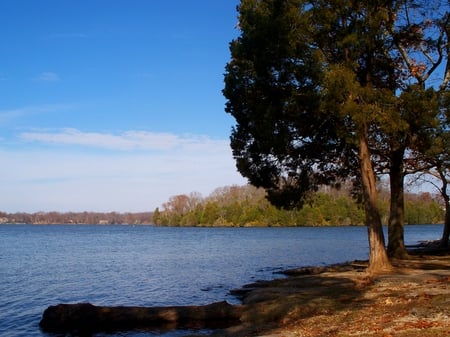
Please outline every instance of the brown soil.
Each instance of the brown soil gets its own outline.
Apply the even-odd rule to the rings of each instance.
[[[392,273],[373,276],[365,273],[366,262],[359,261],[325,268],[307,268],[290,271],[289,277],[266,282],[259,282],[245,287],[237,292],[242,296],[244,312],[241,318],[242,325],[215,332],[214,336],[316,337],[333,336],[341,337],[358,336],[413,337],[450,336],[450,256],[447,251],[444,255],[413,255],[410,260],[392,261],[395,269]]]

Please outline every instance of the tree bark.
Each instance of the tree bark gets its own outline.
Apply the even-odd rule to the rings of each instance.
[[[388,227],[388,256],[391,257],[401,259],[405,259],[409,256],[405,247],[404,240],[404,178],[403,167],[404,147],[393,151],[391,157],[390,174],[390,211]]]
[[[48,307],[44,312],[43,317],[39,325],[45,332],[69,332],[77,334],[86,335],[101,331],[114,331],[126,329],[144,328],[167,329],[174,329],[182,327],[191,328],[223,328],[239,324],[243,307],[231,305],[224,301],[202,306],[144,307],[109,307],[95,306],[89,303],[63,304]]]
[[[445,171],[440,165],[437,169],[441,182],[442,182],[441,195],[443,197],[445,204],[445,216],[443,232],[440,245],[442,246],[440,247],[446,248],[449,246],[450,226],[450,197],[447,192],[448,184],[447,178],[445,174]]]
[[[450,227],[450,203],[448,199],[446,200],[445,213],[445,219],[443,232],[441,240],[441,245],[444,249],[445,248],[449,247]]]
[[[377,194],[375,180],[375,176],[370,156],[370,151],[365,133],[359,138],[359,155],[361,175],[363,190],[365,213],[365,222],[368,229],[369,249],[369,260],[368,273],[374,273],[387,272],[393,270],[389,260],[385,245],[385,241],[383,233],[381,218],[377,204]]]
[[[449,246],[450,230],[450,199],[448,195],[445,199],[445,211],[444,230],[442,231],[441,246],[441,247],[446,248]]]

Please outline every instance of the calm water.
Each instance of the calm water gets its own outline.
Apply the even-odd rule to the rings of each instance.
[[[330,264],[357,259],[366,259],[368,250],[366,227],[324,228],[166,228],[147,226],[86,226],[56,225],[48,226],[26,225],[0,225],[0,336],[54,336],[40,331],[38,323],[44,310],[50,305],[61,303],[90,302],[99,305],[137,305],[148,306],[204,304],[225,299],[231,303],[237,303],[236,299],[228,294],[230,290],[259,279],[269,279],[281,276],[272,274],[280,270],[302,266]],[[440,238],[442,226],[412,226],[406,228],[405,239],[407,244]],[[167,333],[134,331],[106,336],[182,336],[186,331],[178,331]]]

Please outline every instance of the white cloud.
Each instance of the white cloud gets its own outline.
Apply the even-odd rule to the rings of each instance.
[[[200,150],[205,151],[214,151],[216,146],[223,146],[229,142],[222,140],[216,140],[203,136],[199,136],[191,135],[181,136],[169,133],[157,133],[145,131],[129,131],[118,134],[93,132],[83,132],[76,129],[69,128],[54,132],[25,132],[20,135],[20,138],[25,141],[42,143],[56,145],[73,145],[94,148],[125,151],[128,150],[167,150],[182,149],[192,151]]]
[[[53,72],[41,72],[36,78],[36,80],[40,81],[49,82],[56,82],[60,80],[60,79],[59,75]]]
[[[180,136],[172,134],[162,134],[139,131],[129,131],[118,135],[97,133],[85,133],[77,130],[69,129],[54,133],[29,133],[21,135],[25,139],[58,145],[44,148],[39,145],[36,150],[0,150],[0,161],[5,164],[0,166],[0,183],[2,190],[0,197],[0,210],[9,212],[20,211],[94,211],[151,211],[176,194],[199,192],[205,196],[218,187],[236,184],[245,184],[245,180],[236,171],[228,141],[199,136]],[[68,145],[80,145],[108,150],[106,151],[80,151]],[[137,149],[146,151],[133,151]]]

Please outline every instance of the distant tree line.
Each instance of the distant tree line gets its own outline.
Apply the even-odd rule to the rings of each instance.
[[[245,186],[228,186],[218,188],[207,197],[203,197],[198,193],[183,194],[173,196],[159,208],[152,212],[129,213],[107,212],[60,212],[12,213],[0,212],[0,223],[22,224],[92,224],[96,225],[119,224],[153,224],[161,226],[248,227],[307,226],[341,226],[364,225],[364,211],[361,204],[351,196],[351,186],[344,186],[339,189],[328,188],[324,187],[315,193],[311,194],[303,208],[287,210],[275,207],[267,200],[265,191],[249,185]],[[442,223],[444,218],[444,211],[439,198],[429,193],[406,193],[405,198],[405,219],[407,224],[427,224]],[[383,221],[387,223],[389,216],[389,192],[381,187],[379,197],[379,206]]]
[[[275,207],[268,201],[264,190],[248,185],[246,186],[231,186],[218,188],[209,196],[203,199],[199,193],[177,195],[172,197],[162,205],[162,209],[156,208],[153,214],[153,223],[162,226],[219,226],[242,227],[269,226],[337,226],[364,225],[364,208],[351,195],[349,186],[338,189],[327,188],[311,194],[303,208],[286,210]],[[406,224],[424,224],[443,223],[444,211],[439,202],[438,197],[434,197],[430,193],[412,194],[407,193],[405,197],[406,213]],[[384,223],[387,223],[389,216],[389,191],[380,191],[379,205]]]
[[[152,212],[130,213],[124,213],[110,212],[106,213],[96,212],[68,212],[64,213],[56,212],[17,213],[8,213],[0,212],[0,223],[9,223],[16,224],[20,223],[29,224],[150,224],[152,221]]]

